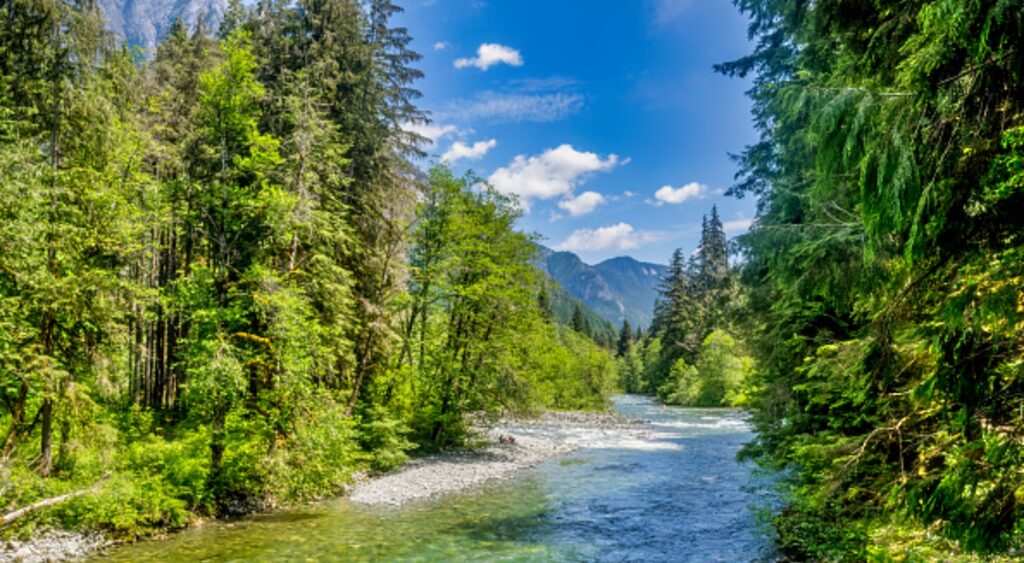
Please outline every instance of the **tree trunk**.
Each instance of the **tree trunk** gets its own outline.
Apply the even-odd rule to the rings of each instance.
[[[41,450],[39,468],[39,473],[44,476],[49,476],[52,466],[52,398],[45,398],[41,407],[42,422],[41,435]]]
[[[18,429],[23,420],[27,400],[28,386],[27,380],[23,379],[19,391],[18,398],[12,413],[11,425],[5,438],[3,446],[3,459],[7,459],[13,449],[17,439]]]

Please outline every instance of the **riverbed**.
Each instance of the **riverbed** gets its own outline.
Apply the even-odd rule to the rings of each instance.
[[[770,480],[735,459],[736,452],[751,436],[749,427],[739,411],[720,409],[684,409],[658,405],[648,397],[626,396],[615,398],[615,409],[625,415],[652,421],[645,439],[592,440],[573,453],[550,459],[505,480],[488,482],[460,492],[398,506],[364,505],[344,498],[232,522],[214,523],[157,540],[117,547],[96,560],[133,562],[364,561],[747,561],[770,559],[772,552],[768,531],[757,514],[771,503]],[[542,438],[550,431],[536,426],[521,430]]]

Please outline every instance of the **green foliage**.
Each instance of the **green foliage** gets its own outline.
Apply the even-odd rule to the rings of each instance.
[[[416,444],[409,441],[407,437],[409,430],[406,424],[382,406],[376,406],[363,414],[358,427],[358,442],[370,457],[370,468],[376,471],[382,472],[394,469],[404,463],[408,458],[407,452],[415,448]]]
[[[512,229],[519,212],[512,202],[470,176],[456,179],[446,167],[432,168],[413,238],[410,263],[412,267],[411,302],[404,324],[402,356],[411,361],[411,369],[397,372],[385,394],[390,397],[403,382],[398,377],[409,378],[408,387],[419,390],[417,400],[408,406],[410,424],[418,441],[438,448],[462,443],[468,431],[465,415],[470,412],[495,413],[505,409],[520,410],[540,406],[564,408],[591,408],[603,406],[615,376],[611,356],[586,337],[586,331],[562,329],[542,310],[536,297],[546,283],[531,263],[537,248],[530,238]],[[577,308],[577,325],[585,324],[581,310]]]
[[[70,491],[84,493],[20,520],[4,534],[23,534],[38,526],[93,528],[123,538],[186,525],[193,518],[241,513],[338,493],[355,472],[394,470],[417,448],[464,444],[474,415],[551,408],[604,408],[617,376],[610,350],[616,329],[585,314],[589,338],[558,325],[561,310],[575,301],[555,297],[553,311],[538,299],[548,288],[533,265],[534,238],[516,231],[517,205],[472,177],[457,178],[440,166],[422,180],[409,162],[421,140],[398,124],[426,122],[410,84],[420,76],[407,32],[389,23],[399,8],[387,0],[271,3],[254,12],[235,4],[216,42],[201,25],[191,36],[180,23],[171,28],[152,60],[136,60],[128,50],[116,48],[93,4],[21,0],[0,4],[0,329],[0,506],[11,510]]]
[[[743,387],[748,375],[752,370],[752,359],[743,355],[734,338],[723,331],[714,331],[704,339],[696,366],[689,366],[681,357],[672,365],[668,379],[658,391],[659,397],[667,403],[688,406],[708,407],[729,406],[741,406],[744,402]]]
[[[702,346],[708,345],[707,338],[717,331],[726,329],[734,312],[741,304],[734,278],[729,269],[727,239],[715,206],[709,216],[704,217],[700,244],[696,253],[686,261],[680,248],[672,254],[667,274],[661,285],[659,298],[655,306],[655,317],[647,337],[652,343],[656,338],[658,352],[654,358],[645,363],[645,387],[658,393],[660,398],[680,404],[691,404],[699,399],[697,390],[685,391],[679,387],[693,384],[687,379],[687,364],[695,365],[703,353]],[[724,401],[724,394],[712,393],[699,401],[703,405],[718,405]],[[718,348],[717,337],[711,348]]]
[[[619,384],[622,389],[628,393],[641,393],[645,392],[644,366],[644,360],[641,348],[642,344],[638,343],[632,343],[628,348],[625,354],[621,355],[618,359],[619,364],[618,368],[618,372],[620,376]]]
[[[564,326],[574,327],[577,309],[581,317],[580,326],[593,341],[602,347],[609,348],[615,342],[618,334],[614,325],[571,295],[556,280],[545,278],[537,296],[542,312],[547,311],[555,321]]]
[[[755,53],[719,68],[730,75],[755,75],[752,96],[761,139],[741,155],[742,178],[731,192],[760,196],[756,228],[740,239],[746,300],[744,338],[758,360],[751,401],[759,434],[746,453],[771,466],[789,468],[788,509],[779,520],[782,545],[794,559],[861,559],[869,552],[884,560],[891,552],[883,542],[907,543],[939,560],[1003,552],[1021,547],[1021,412],[1022,279],[1021,116],[1024,20],[1018,3],[997,1],[861,3],[740,0],[737,5],[752,16]]]
[[[367,424],[345,416],[343,406],[324,401],[323,407],[296,421],[293,439],[279,440],[266,463],[268,470],[267,485],[276,502],[286,503],[338,493],[349,481],[352,472],[362,467],[368,462],[375,468],[383,467],[379,458],[404,460],[403,452],[409,445],[390,437],[391,428],[380,429],[380,423]],[[363,437],[367,434],[375,435],[374,441],[368,443]]]

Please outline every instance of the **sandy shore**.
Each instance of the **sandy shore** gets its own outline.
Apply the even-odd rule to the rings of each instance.
[[[491,444],[483,449],[444,453],[414,460],[395,472],[355,485],[348,496],[353,502],[370,505],[397,505],[460,491],[489,481],[508,478],[547,459],[585,448],[612,447],[649,440],[651,431],[646,423],[611,413],[549,412],[536,419],[504,420],[481,434]]]

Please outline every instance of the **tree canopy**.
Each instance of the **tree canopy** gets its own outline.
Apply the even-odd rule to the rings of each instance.
[[[739,239],[748,304],[746,334],[757,360],[754,404],[759,435],[747,453],[771,465],[792,468],[787,508],[778,521],[782,546],[796,558],[861,560],[869,555],[896,557],[895,549],[929,559],[932,550],[998,552],[1020,547],[1022,520],[1021,428],[1024,336],[1021,166],[1024,12],[1017,1],[824,2],[741,0],[735,3],[750,17],[755,52],[718,68],[730,76],[751,76],[754,117],[762,139],[737,157],[742,170],[731,194],[758,197],[759,212],[753,230]]]

